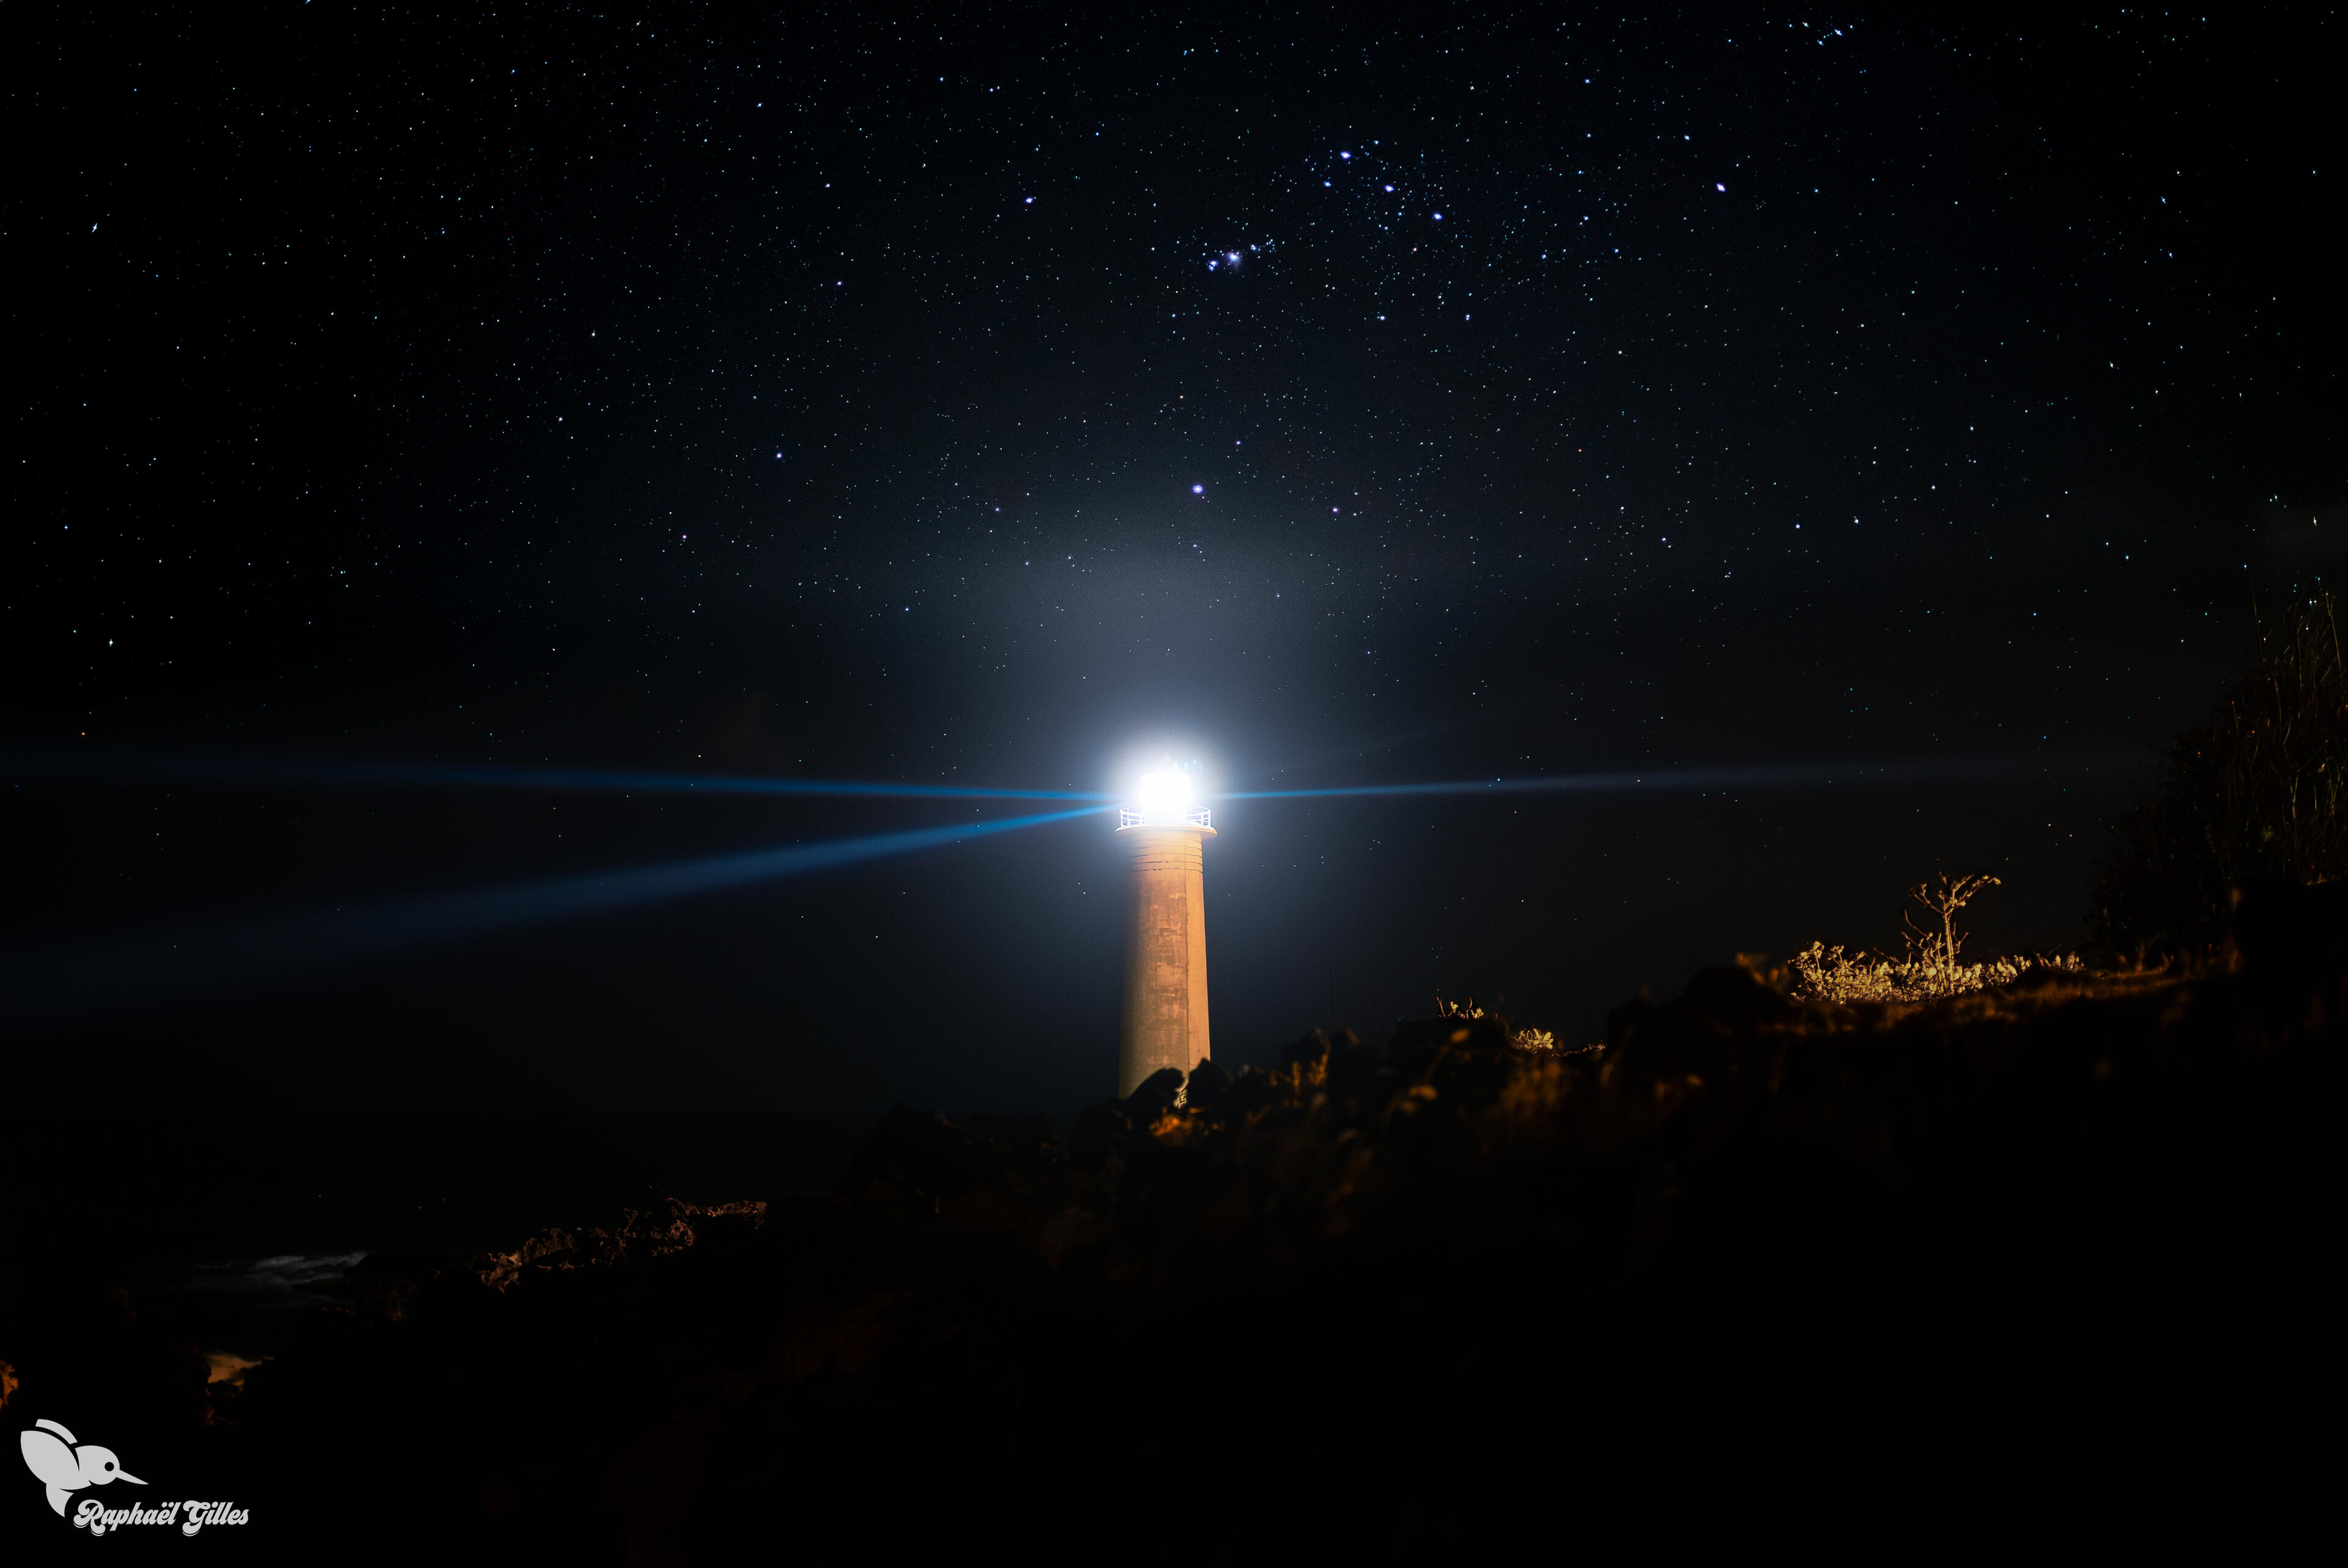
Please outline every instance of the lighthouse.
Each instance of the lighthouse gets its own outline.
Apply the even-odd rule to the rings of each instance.
[[[1132,805],[1121,810],[1117,836],[1128,852],[1131,870],[1124,1000],[1118,1053],[1117,1094],[1124,1098],[1157,1071],[1171,1067],[1187,1074],[1210,1054],[1203,901],[1203,844],[1215,836],[1210,811],[1192,809],[1192,776],[1169,765],[1141,779]]]

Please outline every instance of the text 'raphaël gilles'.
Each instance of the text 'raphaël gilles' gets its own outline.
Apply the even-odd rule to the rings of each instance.
[[[134,1506],[118,1510],[107,1508],[96,1497],[83,1500],[71,1518],[75,1528],[87,1528],[93,1537],[130,1525],[178,1525],[183,1536],[193,1536],[208,1525],[242,1525],[248,1522],[250,1510],[237,1508],[228,1501],[163,1502],[151,1508]]]

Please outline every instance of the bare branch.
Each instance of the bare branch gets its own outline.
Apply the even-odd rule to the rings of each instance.
[[[1941,961],[1953,969],[1963,941],[1952,923],[1957,912],[1987,889],[2002,885],[2000,879],[1985,873],[1968,873],[1952,876],[1941,871],[1931,882],[1921,882],[1910,890],[1909,897],[1939,918],[1941,929],[1938,938]],[[1931,933],[1907,922],[1912,940],[1920,938],[1928,944],[1933,940]]]

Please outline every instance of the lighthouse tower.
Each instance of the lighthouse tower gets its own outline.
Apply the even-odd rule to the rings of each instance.
[[[1118,836],[1130,856],[1131,882],[1124,1000],[1118,1055],[1117,1094],[1126,1097],[1151,1075],[1169,1066],[1187,1073],[1210,1055],[1203,900],[1202,853],[1204,841],[1215,836],[1210,811],[1191,809],[1191,778],[1169,766],[1141,779],[1134,805],[1120,811]]]

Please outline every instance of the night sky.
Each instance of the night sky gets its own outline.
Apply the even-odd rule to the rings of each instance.
[[[1063,1109],[1109,1089],[1119,980],[1119,851],[1098,817],[509,932],[149,983],[178,933],[262,930],[383,900],[1049,810],[1037,802],[677,796],[272,779],[265,763],[482,764],[1106,791],[1138,748],[1173,749],[1232,791],[1739,766],[1797,770],[1731,789],[1220,802],[1207,867],[1216,1052],[1236,1060],[1334,1021],[1382,1039],[1393,1019],[1469,994],[1572,1040],[1600,1037],[1606,1007],[1735,953],[1896,941],[1901,889],[1937,867],[1994,871],[1975,954],[2083,941],[2100,820],[2252,653],[2252,617],[2313,586],[2344,552],[2336,11],[1785,11],[1037,6],[369,10],[324,4],[167,9],[11,7],[11,445],[5,556],[8,1027],[26,1057],[80,1064],[135,1096],[198,1081],[316,1105]],[[140,773],[155,759],[236,759],[236,779]]]

